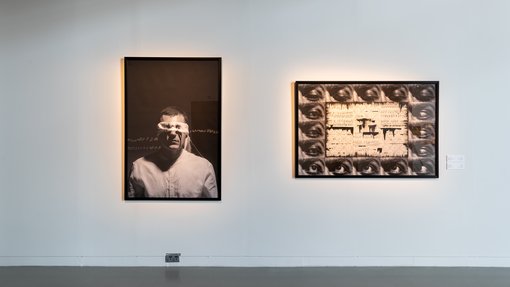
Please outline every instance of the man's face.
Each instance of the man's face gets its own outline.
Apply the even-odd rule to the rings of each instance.
[[[188,127],[185,121],[185,117],[181,115],[167,116],[169,115],[164,115],[160,117],[160,122],[158,126],[160,132],[158,138],[160,143],[163,147],[171,150],[176,151],[180,150],[184,148],[185,141],[188,135]]]

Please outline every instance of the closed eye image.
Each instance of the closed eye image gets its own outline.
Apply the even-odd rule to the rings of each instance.
[[[299,111],[300,119],[301,121],[318,120],[323,119],[325,116],[325,110],[323,104],[317,103],[312,103],[308,104],[303,104],[299,106]]]
[[[372,86],[364,85],[355,88],[357,94],[359,98],[366,102],[370,102],[379,101],[381,100],[381,93],[380,89],[376,86]]]
[[[353,100],[354,95],[354,91],[351,85],[329,85],[327,87],[330,97],[336,101],[341,102],[349,102]]]
[[[309,84],[311,85],[306,85],[300,86],[299,90],[301,93],[302,97],[304,101],[302,102],[318,102],[325,99],[326,94],[326,90],[324,86],[315,84]]]
[[[394,102],[403,103],[408,101],[408,95],[409,91],[405,85],[385,85],[387,86],[382,86],[382,90],[387,98]]]
[[[316,139],[323,138],[325,134],[324,127],[324,125],[320,122],[304,122],[299,124],[299,128],[301,137],[303,139]]]
[[[434,100],[436,96],[434,86],[430,85],[413,85],[411,86],[410,87],[410,91],[413,97],[417,100],[422,102],[426,102]]]

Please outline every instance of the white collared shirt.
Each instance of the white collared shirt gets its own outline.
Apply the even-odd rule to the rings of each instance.
[[[217,198],[218,194],[215,175],[212,164],[206,159],[183,150],[181,154],[173,164],[169,165],[166,158],[159,151],[138,159],[133,164],[129,180],[130,190],[128,196],[135,198],[151,197],[162,198]]]

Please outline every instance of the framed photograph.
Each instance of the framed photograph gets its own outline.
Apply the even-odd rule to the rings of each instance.
[[[221,200],[221,58],[167,58],[145,57],[125,57],[124,62],[124,200]]]
[[[438,103],[439,85],[438,81],[363,82],[331,81],[297,81],[295,85],[295,176],[299,178],[306,177],[343,177],[410,178],[438,178]]]

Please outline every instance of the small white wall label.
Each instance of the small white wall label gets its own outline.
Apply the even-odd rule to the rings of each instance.
[[[458,155],[447,155],[447,161],[446,159],[447,165],[447,170],[461,170],[465,169],[465,155],[460,155],[456,154]]]

